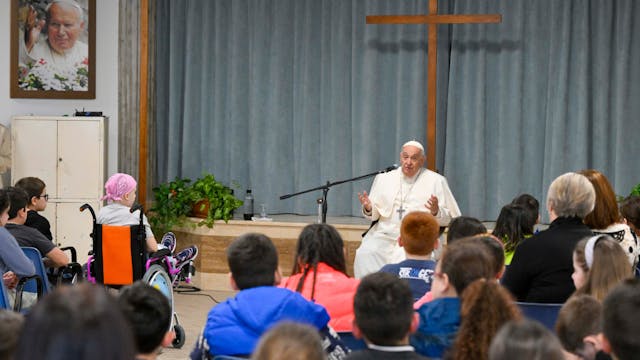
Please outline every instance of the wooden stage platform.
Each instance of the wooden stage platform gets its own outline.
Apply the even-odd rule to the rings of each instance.
[[[201,227],[192,228],[186,227],[174,230],[177,237],[177,250],[192,244],[199,246],[199,254],[195,262],[197,271],[193,281],[194,285],[204,290],[229,290],[228,269],[225,250],[234,238],[245,233],[252,232],[263,233],[272,239],[279,253],[279,266],[284,276],[288,276],[292,269],[297,239],[302,229],[307,225],[315,222],[316,218],[312,216],[280,215],[270,215],[274,221],[255,221],[231,220],[227,223],[220,221],[215,223],[213,228]],[[335,227],[341,235],[345,243],[348,273],[353,276],[353,262],[356,250],[360,245],[362,233],[369,227],[369,222],[365,218],[347,217],[328,217],[327,222]],[[192,219],[195,223],[198,219]]]

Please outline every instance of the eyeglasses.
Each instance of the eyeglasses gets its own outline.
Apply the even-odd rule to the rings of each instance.
[[[44,198],[46,202],[47,201],[49,200],[49,194],[45,194],[43,195],[37,196],[37,198]]]

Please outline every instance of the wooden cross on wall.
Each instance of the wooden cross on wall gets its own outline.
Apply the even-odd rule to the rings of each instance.
[[[502,16],[499,14],[476,14],[442,15],[438,14],[438,0],[429,0],[429,15],[374,15],[366,17],[366,24],[428,24],[428,71],[427,104],[428,108],[427,115],[427,165],[429,169],[435,171],[436,129],[436,89],[437,79],[436,75],[437,69],[437,24],[444,24],[487,23],[498,23],[502,21]]]

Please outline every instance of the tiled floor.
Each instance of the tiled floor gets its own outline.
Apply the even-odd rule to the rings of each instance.
[[[223,301],[229,297],[234,296],[234,292],[230,290],[228,291],[219,291],[179,292],[174,292],[174,307],[178,315],[180,323],[185,330],[186,336],[185,345],[180,349],[168,348],[163,350],[162,354],[157,358],[161,360],[181,360],[188,359],[194,344],[206,320],[207,312],[218,302]]]

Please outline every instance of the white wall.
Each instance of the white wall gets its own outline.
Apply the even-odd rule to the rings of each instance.
[[[32,99],[11,99],[9,90],[10,82],[9,78],[10,62],[10,0],[0,0],[0,23],[4,29],[0,33],[0,124],[10,126],[11,117],[17,115],[70,115],[74,113],[75,109],[91,111],[102,111],[104,115],[108,116],[108,164],[107,174],[112,174],[117,170],[118,98],[118,16],[119,0],[96,0],[96,38],[96,98],[92,100],[78,99],[74,100]],[[37,133],[33,140],[37,142]]]

